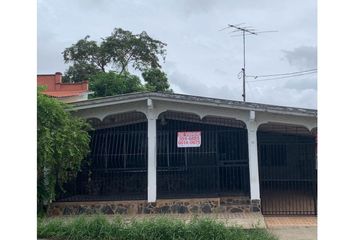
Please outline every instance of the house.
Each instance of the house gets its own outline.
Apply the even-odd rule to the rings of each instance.
[[[72,103],[72,114],[86,119],[93,127],[91,133],[91,152],[77,177],[66,185],[65,190],[49,208],[49,215],[65,215],[98,212],[109,214],[189,213],[236,212],[261,212],[265,214],[294,214],[313,215],[317,214],[317,110],[263,104],[170,93],[150,93],[126,94]]]
[[[87,100],[88,96],[91,92],[89,90],[88,81],[86,80],[79,83],[62,83],[62,73],[57,72],[54,74],[41,74],[37,75],[37,86],[46,86],[46,91],[45,89],[43,93],[51,97],[57,98],[63,102],[67,103],[80,101]]]

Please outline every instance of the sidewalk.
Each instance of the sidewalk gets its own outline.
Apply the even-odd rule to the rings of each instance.
[[[317,217],[265,217],[265,222],[267,227],[269,231],[279,238],[279,240],[317,240]]]

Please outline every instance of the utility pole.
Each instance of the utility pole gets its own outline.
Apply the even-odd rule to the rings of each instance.
[[[229,24],[228,23],[228,27],[220,30],[224,30],[230,28],[234,29],[232,32],[232,33],[237,32],[242,32],[242,34],[240,35],[232,35],[232,37],[238,37],[242,36],[243,40],[243,68],[241,68],[243,85],[243,91],[242,96],[244,103],[246,100],[246,87],[245,89],[246,81],[246,36],[249,35],[258,35],[259,33],[274,32],[278,32],[276,31],[257,31],[253,28],[249,26],[245,27],[240,27],[245,23],[243,23],[235,25]]]

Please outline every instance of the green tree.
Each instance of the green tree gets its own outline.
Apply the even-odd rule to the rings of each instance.
[[[39,212],[43,211],[48,204],[56,198],[56,189],[62,189],[64,183],[75,177],[80,169],[81,163],[89,151],[89,146],[90,138],[88,133],[89,125],[83,120],[73,116],[66,111],[67,106],[55,99],[48,97],[40,92],[40,89],[37,94],[37,208]]]
[[[70,69],[64,74],[68,75],[68,78],[75,82],[84,80],[76,78],[77,76],[71,73],[81,72],[75,68],[86,69],[89,64],[92,69],[96,69],[102,72],[109,70],[113,70],[122,73],[129,71],[129,66],[136,70],[142,71],[148,68],[160,68],[159,59],[161,56],[164,61],[166,54],[165,48],[166,44],[158,40],[153,39],[144,31],[139,34],[133,34],[132,32],[124,30],[120,28],[115,28],[109,37],[103,38],[101,44],[89,39],[89,35],[64,50],[63,55],[65,63],[73,63],[72,69]]]
[[[138,76],[132,75],[127,72],[123,72],[122,74],[118,74],[112,71],[108,72],[109,73],[104,72],[100,72],[92,76],[89,80],[90,88],[94,93],[92,97],[101,97],[110,96],[127,93],[143,91],[145,90],[144,86],[142,85]]]
[[[100,69],[93,65],[85,63],[75,63],[71,66],[69,66],[69,67],[65,72],[63,78],[63,82],[69,83],[70,82],[80,82],[84,80],[88,80],[90,77],[91,76],[101,71],[100,70]]]
[[[155,68],[151,68],[143,72],[142,75],[145,82],[146,82],[145,87],[148,91],[157,92],[173,92],[169,85],[168,80],[166,73],[165,73],[159,69]]]

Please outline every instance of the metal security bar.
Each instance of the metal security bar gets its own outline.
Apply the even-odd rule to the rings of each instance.
[[[91,151],[83,166],[76,179],[67,184],[64,188],[66,191],[61,194],[59,201],[80,201],[103,200],[146,199],[147,195],[147,125],[146,121],[140,121],[140,123],[123,125],[105,128],[105,125],[101,125],[102,128],[94,130],[90,133],[91,137]]]
[[[248,148],[247,141],[247,131],[240,122],[227,120],[228,119],[206,118],[203,121],[196,117],[186,115],[182,118],[180,114],[173,113],[162,116],[157,123],[157,192],[158,198],[191,197],[230,195],[240,194],[241,195],[249,195],[249,189]],[[177,133],[183,131],[201,131],[201,147],[179,148],[177,145]]]
[[[300,133],[286,133],[267,131],[258,131],[258,153],[260,176],[261,206],[263,214],[282,215],[317,215],[317,180],[316,157],[316,146],[315,137],[308,134]]]

